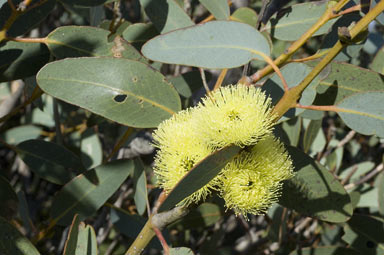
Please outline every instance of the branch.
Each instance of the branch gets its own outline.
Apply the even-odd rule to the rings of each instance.
[[[280,66],[290,59],[290,57],[308,41],[312,37],[314,33],[318,30],[326,23],[330,20],[338,16],[334,14],[339,12],[350,0],[340,0],[335,6],[328,8],[325,12],[312,27],[308,30],[296,41],[286,50],[286,52],[279,56],[274,62],[275,65]],[[269,65],[268,65],[251,76],[252,83],[256,83],[259,80],[273,71],[273,68]]]
[[[297,106],[296,103],[299,98],[304,90],[312,81],[339,53],[342,50],[348,45],[348,42],[343,41],[339,40],[328,52],[327,54],[316,66],[304,79],[300,84],[286,92],[278,103],[273,110],[276,115],[276,121],[280,118],[291,108]],[[382,0],[361,19],[354,27],[349,30],[349,41],[352,42],[365,32],[370,22],[374,20],[384,9],[384,0]],[[320,110],[345,111],[335,106],[316,106],[316,109],[306,106],[306,110],[307,109],[319,110],[321,108],[323,109]],[[305,106],[301,106],[302,108]]]

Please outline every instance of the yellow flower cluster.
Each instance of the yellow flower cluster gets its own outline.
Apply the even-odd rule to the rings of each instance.
[[[230,85],[217,90],[195,107],[182,111],[160,124],[154,135],[155,146],[159,149],[155,159],[155,172],[159,186],[168,192],[175,186],[186,173],[200,161],[217,150],[232,144],[245,148],[239,154],[224,167],[220,174],[199,190],[182,201],[181,205],[188,205],[204,199],[214,190],[218,191],[221,196],[225,201],[227,208],[234,210],[236,214],[242,214],[246,217],[246,213],[259,214],[265,212],[278,197],[281,189],[281,181],[290,178],[293,174],[292,163],[282,144],[272,135],[273,119],[271,108],[271,100],[258,88],[239,85]]]

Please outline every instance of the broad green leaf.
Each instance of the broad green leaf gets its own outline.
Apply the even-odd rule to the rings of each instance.
[[[291,156],[296,172],[294,177],[284,182],[282,194],[279,203],[284,206],[295,210],[304,215],[317,218],[324,221],[333,222],[345,222],[352,216],[352,207],[350,197],[341,185],[328,170],[304,153],[293,147],[289,147],[288,151]]]
[[[38,251],[28,239],[24,236],[11,224],[6,220],[0,216],[0,254],[8,255],[41,255]]]
[[[173,77],[169,77],[167,78],[169,82],[173,84],[173,85],[179,94],[184,97],[187,98],[191,97],[194,92],[203,87],[203,84],[201,76],[199,71],[189,71],[191,72],[184,73],[178,76]],[[207,83],[211,80],[212,76],[210,73],[206,72],[205,73]]]
[[[187,229],[193,229],[204,228],[212,225],[216,223],[223,216],[223,212],[218,205],[211,203],[203,203],[197,208],[192,210],[185,216],[168,226],[170,228],[175,228],[179,230],[185,231]]]
[[[97,255],[97,244],[95,232],[91,225],[85,225],[83,221],[82,223],[77,215],[75,215],[71,226],[68,235],[65,245],[63,255],[74,255],[72,254],[81,255]]]
[[[18,198],[13,188],[9,182],[8,180],[1,176],[0,177],[0,202],[1,200],[0,207],[0,216],[6,218],[6,219],[10,219],[14,216],[17,211],[18,203]]]
[[[149,0],[140,0],[140,3],[149,18],[160,33],[165,33],[177,29],[185,27],[195,25],[191,19],[185,12],[181,6],[174,0],[155,0],[157,1]]]
[[[0,82],[14,80],[24,78],[36,74],[41,67],[48,62],[50,53],[46,46],[42,44],[29,43],[15,42],[6,42],[5,45],[0,48]]]
[[[22,125],[9,129],[0,135],[1,139],[10,144],[17,144],[26,140],[38,138],[42,132],[42,128],[34,125]]]
[[[95,6],[100,5],[105,3],[110,0],[59,0],[62,2],[69,5],[80,6],[84,6],[88,7],[91,6]]]
[[[355,189],[355,190],[359,192],[360,195],[358,203],[357,202],[356,207],[364,208],[368,207],[369,209],[373,211],[377,211],[378,209],[378,199],[379,201],[378,192],[378,188],[369,184],[364,183],[360,186]]]
[[[303,151],[306,153],[308,153],[311,146],[317,136],[319,131],[322,132],[322,130],[320,130],[322,125],[322,120],[311,120],[306,130],[305,131],[303,141]]]
[[[299,141],[301,129],[301,118],[297,117],[290,119],[281,123],[280,125],[275,128],[275,134],[280,138],[281,142],[282,140],[285,144],[293,146],[297,146]]]
[[[369,135],[376,135],[383,138],[384,136],[384,91],[380,92],[370,92],[358,93],[345,98],[337,104],[338,114],[347,126],[356,131],[362,134]]]
[[[257,14],[253,9],[246,7],[242,7],[237,9],[236,9],[234,13],[232,14],[230,18],[235,21],[240,22],[246,23],[254,27],[256,27],[257,19],[258,18]]]
[[[95,167],[101,164],[102,163],[103,153],[101,143],[97,133],[91,128],[89,128],[81,134],[81,158],[82,162],[86,169],[90,169]]]
[[[134,159],[134,168],[132,173],[132,177],[134,184],[134,199],[137,210],[140,215],[143,215],[147,207],[147,204],[149,204],[148,200],[147,187],[147,183],[144,166],[142,161],[139,159]]]
[[[47,0],[39,3],[38,5],[35,1],[27,7],[25,11],[20,14],[15,20],[7,31],[7,36],[14,37],[24,34],[36,27],[39,23],[43,21],[54,8],[56,4],[56,0]],[[0,11],[0,28],[2,28],[7,20],[8,20],[11,14],[11,10],[8,4],[3,5]]]
[[[146,222],[146,219],[139,215],[135,214],[129,214],[125,211],[121,209],[117,208],[111,208],[111,221],[117,229],[120,232],[124,235],[130,238],[134,239],[137,237],[144,226]],[[161,249],[162,247],[158,239],[157,238],[153,238],[149,244],[149,247],[155,248],[157,249]]]
[[[372,70],[373,70],[384,75],[384,45],[376,54],[370,66]]]
[[[312,69],[308,66],[304,64],[300,63],[290,63],[285,66],[280,70],[287,83],[289,88],[291,88],[297,85],[310,73]],[[275,104],[280,100],[284,93],[284,89],[283,84],[281,80],[277,74],[273,74],[264,84],[262,88],[272,99],[273,104]],[[310,105],[313,101],[315,99],[316,93],[314,85],[317,83],[315,79],[304,91],[300,99],[300,103],[304,105]],[[296,116],[304,111],[304,109],[293,108],[288,110],[280,120],[283,121],[289,118]]]
[[[170,248],[169,250],[169,254],[172,255],[194,255],[193,251],[189,248],[185,247],[177,247],[175,248]]]
[[[122,35],[125,40],[129,43],[140,48],[145,42],[159,34],[153,24],[137,23],[136,23],[129,26],[123,31]]]
[[[289,41],[294,41],[300,38],[300,36],[306,32],[323,14],[326,10],[328,5],[328,1],[319,1],[315,2],[311,2],[293,5],[288,8],[279,11],[276,15],[272,16],[266,25],[261,31],[268,31],[271,35],[273,37],[277,39]],[[316,36],[324,34],[330,29],[337,19],[332,19],[315,32],[313,36]]]
[[[353,248],[357,250],[362,254],[367,255],[376,255],[384,253],[384,220],[380,218],[364,215],[355,214],[348,222],[344,229],[345,234],[341,238],[346,242]]]
[[[332,172],[336,172],[338,171],[340,166],[341,166],[343,156],[344,148],[342,147],[338,147],[330,154],[326,157],[325,166]]]
[[[274,204],[268,211],[268,215],[271,220],[271,223],[268,230],[268,239],[269,239],[273,242],[277,242],[281,241],[281,238],[287,234],[287,225],[288,215],[287,210],[283,207],[277,204]]]
[[[33,171],[42,178],[56,184],[63,185],[69,181],[78,173],[84,170],[84,168],[79,158],[75,154],[64,147],[58,144],[41,140],[31,139],[18,144],[16,151],[20,157],[29,167]]]
[[[316,90],[319,94],[315,102],[318,105],[329,105],[338,104],[340,101],[349,96],[356,93],[371,91],[384,91],[384,76],[376,72],[353,65],[339,62],[332,62],[330,63],[327,76],[317,81],[316,85]],[[315,64],[311,62],[311,66]]]
[[[125,58],[134,60],[143,61],[144,58],[141,55],[136,49],[122,38],[117,36],[111,41],[109,41],[108,36],[110,35],[110,31],[95,27],[81,26],[62,26],[53,31],[47,36],[46,43],[53,55],[60,59],[71,57],[76,57],[91,56],[95,57],[100,56],[112,56]]]
[[[176,112],[180,110],[180,99],[176,91],[165,79],[161,73],[140,62],[118,58],[78,58],[76,59],[67,59],[51,63],[45,66],[37,75],[37,80],[40,87],[47,93],[66,102],[79,106],[104,117],[114,121],[128,126],[146,128],[155,127],[164,120],[171,117]]]
[[[58,225],[69,225],[71,222],[74,215],[78,214],[81,221],[92,215],[107,201],[126,179],[133,167],[133,160],[116,160],[104,165],[94,168],[96,169],[89,170],[75,178],[63,187],[55,196],[51,209],[51,216],[54,220],[58,220]]]
[[[360,253],[353,249],[344,247],[336,246],[326,246],[324,247],[315,247],[303,248],[297,251],[290,253],[290,255],[360,255]]]
[[[230,11],[228,1],[226,0],[199,0],[202,5],[217,19],[215,20],[226,20],[228,19],[230,15]]]
[[[352,165],[352,166],[344,170],[343,169],[341,173],[339,176],[340,179],[345,179],[348,175],[351,183],[356,181],[371,170],[372,170],[375,165],[373,162],[369,161],[365,161],[360,163]]]
[[[201,188],[205,185],[217,175],[226,164],[228,162],[240,151],[240,148],[236,146],[228,146],[208,156],[193,167],[179,182],[172,190],[168,195],[164,201],[159,208],[159,212],[167,211],[171,209],[181,201]]]
[[[229,21],[211,21],[203,24],[181,29],[162,35],[156,37],[147,42],[142,49],[143,55],[152,60],[171,64],[177,64],[201,67],[204,68],[231,68],[243,65],[255,58],[262,59],[257,53],[260,52],[266,55],[270,55],[270,48],[268,43],[264,36],[254,28],[244,23]]]

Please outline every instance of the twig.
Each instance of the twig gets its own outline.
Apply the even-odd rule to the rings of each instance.
[[[206,92],[209,96],[210,93],[210,90],[206,81],[206,79],[204,71],[202,68],[199,68],[200,73],[204,88],[205,88]]]
[[[355,188],[357,186],[366,182],[384,170],[384,164],[382,163],[376,167],[376,168],[366,175],[359,180],[355,182],[344,186],[345,189],[349,190]]]
[[[220,88],[227,73],[228,69],[223,69],[220,74],[214,86],[213,91],[214,91],[219,88]]]

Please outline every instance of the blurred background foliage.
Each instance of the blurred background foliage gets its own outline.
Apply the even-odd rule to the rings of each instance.
[[[66,103],[47,94],[39,95],[35,75],[46,63],[65,58],[87,56],[116,56],[149,64],[167,78],[176,90],[160,91],[166,99],[172,94],[182,101],[170,100],[170,109],[179,109],[194,105],[205,92],[199,70],[192,67],[151,62],[140,54],[143,43],[157,35],[212,18],[212,14],[219,20],[228,18],[228,13],[217,8],[220,1],[146,0],[35,0],[31,1],[1,0],[0,27],[6,28],[8,37],[47,38],[45,43],[2,41],[0,45],[0,142],[0,254],[98,254],[119,254],[123,254],[138,234],[148,217],[147,204],[152,208],[161,191],[156,187],[152,167],[155,151],[151,144],[151,132],[161,120],[167,118],[159,113],[147,122],[132,121],[129,125],[120,125],[119,116],[132,113],[127,108],[115,113],[116,118],[103,118],[101,101],[77,103],[80,107]],[[311,211],[308,207],[321,208],[321,204],[311,204],[304,198],[283,195],[280,203],[273,206],[266,215],[249,216],[249,222],[225,210],[221,199],[214,195],[206,202],[193,208],[191,213],[168,226],[163,232],[166,239],[173,247],[187,246],[197,254],[363,254],[384,254],[384,208],[383,137],[364,135],[348,128],[336,113],[298,109],[286,115],[276,127],[275,132],[287,146],[297,147],[324,166],[329,178],[337,178],[349,195],[354,216],[341,219]],[[338,103],[348,96],[352,88],[362,91],[384,92],[384,13],[369,25],[369,34],[363,42],[347,47],[319,76],[307,90],[302,103],[324,105]],[[272,0],[262,18],[261,32],[265,35],[272,49],[272,58],[276,58],[317,20],[330,2],[311,2]],[[354,12],[329,22],[296,53],[294,58],[301,59],[329,49],[337,40],[337,26],[347,26],[360,19],[378,0],[357,2],[351,1],[346,7],[361,4],[361,12]],[[231,19],[256,26],[262,5],[262,1],[232,0],[230,7]],[[297,85],[316,64],[315,60],[303,63],[292,63],[285,66],[282,71],[290,86]],[[258,83],[277,100],[279,94],[274,88],[282,82],[273,74]],[[231,68],[225,77],[223,84],[236,83],[242,76],[243,68]],[[206,69],[205,74],[209,88],[213,87],[221,71]],[[249,75],[266,66],[264,61],[252,60],[245,73]],[[163,248],[155,237],[145,254],[160,254]],[[12,12],[9,1],[21,11],[11,26],[6,25]],[[148,80],[148,85],[162,82],[161,76]],[[124,40],[122,51],[116,51],[117,40]],[[81,68],[88,63],[73,62],[73,66]],[[315,181],[318,177],[310,174],[302,177]],[[74,99],[79,92],[72,91],[67,97]],[[79,202],[86,193],[88,204]],[[338,88],[330,86],[336,79]],[[337,200],[329,202],[338,208]],[[293,149],[291,154],[303,155]],[[276,14],[283,6],[288,9]],[[182,250],[175,255],[191,252]],[[110,156],[115,160],[106,164]],[[282,14],[288,20],[278,19]],[[16,239],[18,246],[11,244]]]

